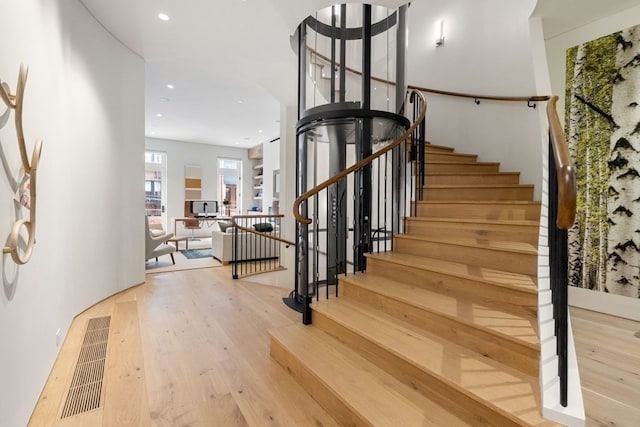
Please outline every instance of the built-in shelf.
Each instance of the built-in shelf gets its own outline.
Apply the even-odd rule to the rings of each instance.
[[[254,193],[253,200],[255,200],[253,208],[257,209],[254,211],[250,209],[249,212],[262,212],[263,206],[262,207],[263,181],[263,146],[261,144],[249,149],[249,157],[253,162],[252,170],[254,171],[253,180],[253,187]]]

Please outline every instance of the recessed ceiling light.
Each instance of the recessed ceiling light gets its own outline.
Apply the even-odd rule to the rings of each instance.
[[[172,84],[167,84],[167,88],[170,89],[174,89],[174,85]]]
[[[158,118],[163,117],[163,114],[159,113],[155,115],[157,116],[155,117],[160,117]]]
[[[168,21],[170,19],[168,15],[165,13],[159,13],[158,16],[159,19],[163,21]]]
[[[239,104],[243,104],[244,102],[244,100],[240,99],[236,102]]]
[[[259,128],[258,133],[262,133],[263,131],[264,130],[260,129]]]

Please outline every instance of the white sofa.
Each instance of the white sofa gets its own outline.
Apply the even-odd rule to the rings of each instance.
[[[278,257],[280,252],[280,243],[274,240],[268,239],[252,233],[240,232],[238,238],[240,242],[239,255],[238,259],[242,261],[256,259],[266,259]],[[213,256],[224,264],[228,264],[233,259],[233,241],[234,237],[233,228],[231,227],[224,232],[219,229],[212,231],[212,250]]]

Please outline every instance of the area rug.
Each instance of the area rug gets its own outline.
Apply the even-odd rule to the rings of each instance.
[[[195,258],[189,259],[183,254],[184,250],[178,252],[174,252],[174,256],[176,263],[172,264],[170,256],[168,255],[161,256],[157,262],[153,259],[149,260],[145,263],[145,274],[151,274],[187,270],[205,268],[219,267],[223,264],[214,258],[210,254],[202,258]],[[206,248],[193,248],[199,250],[207,249],[211,251],[210,247]]]
[[[180,253],[189,259],[196,259],[201,258],[212,257],[212,249],[210,248],[203,248],[199,249],[196,249],[180,250]]]

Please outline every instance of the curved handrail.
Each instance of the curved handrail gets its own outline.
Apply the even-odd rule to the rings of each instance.
[[[238,224],[235,219],[238,218],[283,218],[285,215],[280,214],[276,215],[236,215],[231,217],[231,224],[238,229],[241,230],[258,235],[280,242],[288,246],[295,246],[295,243],[279,237],[271,235],[267,233],[257,231],[257,230],[245,227]]]
[[[478,100],[488,100],[510,102],[533,102],[548,101],[551,97],[546,95],[524,96],[501,96],[483,95],[463,93],[427,88],[414,85],[408,85],[408,88],[425,92],[450,96],[468,98]]]
[[[556,222],[557,227],[561,229],[567,229],[571,228],[575,220],[576,208],[576,192],[575,169],[570,156],[562,127],[556,110],[557,96],[553,96],[547,106],[546,110],[549,123],[550,133],[550,138],[557,171],[558,201],[558,212]]]
[[[293,212],[295,219],[299,222],[305,224],[309,224],[313,221],[310,218],[304,217],[299,212],[301,203],[317,193],[342,179],[351,173],[371,163],[372,161],[398,146],[408,139],[412,133],[424,119],[426,114],[427,106],[426,100],[424,96],[420,91],[412,90],[408,92],[411,103],[416,95],[420,97],[423,103],[423,108],[418,117],[410,127],[398,138],[394,142],[370,155],[359,161],[348,168],[310,189],[301,195],[294,201]]]
[[[547,95],[521,96],[504,96],[482,95],[448,91],[417,86],[418,85],[408,85],[406,89],[413,89],[418,91],[443,95],[450,96],[467,98],[477,100],[488,100],[510,102],[536,102],[547,101],[551,99],[551,97]],[[373,76],[372,75],[371,80],[395,86],[396,82]],[[332,59],[310,48],[307,48],[311,53],[324,60],[330,62]],[[359,71],[350,67],[345,67],[345,70],[357,75],[361,75],[363,74]]]

